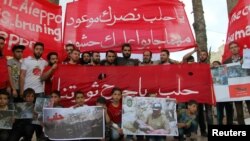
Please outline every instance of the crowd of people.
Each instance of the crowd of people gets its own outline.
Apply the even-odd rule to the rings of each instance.
[[[59,61],[57,52],[52,52],[48,53],[46,60],[42,58],[45,46],[40,42],[36,42],[33,47],[33,55],[23,59],[23,51],[25,50],[25,46],[21,45],[14,45],[12,49],[13,57],[7,60],[3,52],[6,43],[5,38],[0,36],[0,60],[2,72],[0,80],[0,110],[8,110],[8,103],[29,102],[35,102],[36,98],[39,97],[49,96],[54,102],[54,107],[63,107],[60,103],[60,92],[52,90],[52,78],[54,73],[58,67]],[[131,54],[132,48],[130,44],[126,43],[121,46],[122,57],[118,57],[116,52],[112,50],[106,51],[106,58],[103,60],[100,59],[100,53],[95,51],[82,53],[76,48],[74,44],[69,44],[65,45],[65,50],[67,57],[60,63],[67,65],[98,66],[136,66],[159,65],[167,65],[185,63],[195,63],[195,58],[191,55],[196,52],[199,54],[198,63],[208,63],[208,51],[194,49],[193,51],[185,55],[180,63],[179,62],[170,58],[170,52],[166,49],[161,50],[160,55],[160,60],[156,61],[152,61],[152,53],[149,49],[144,51],[142,61],[131,58]],[[213,118],[212,105],[198,103],[192,100],[186,103],[178,103],[178,120],[179,136],[174,138],[180,140],[184,140],[184,134],[194,140],[197,140],[197,131],[199,126],[201,136],[207,137],[207,126],[213,124]],[[112,97],[112,102],[108,102],[102,97],[98,98],[97,105],[103,106],[105,113],[106,129],[105,140],[136,140],[160,141],[166,140],[166,136],[138,136],[134,137],[128,136],[124,136],[121,126],[122,110],[122,106],[121,102],[122,98],[122,90],[119,88],[114,88],[111,93]],[[37,140],[48,140],[44,134],[42,125],[38,125],[32,124],[32,119],[19,119],[14,121],[12,130],[0,129],[0,141],[17,141],[22,138],[25,141],[30,141],[34,132],[36,133]],[[225,107],[226,113],[226,124],[231,125],[233,124],[233,104],[235,104],[238,124],[245,124],[244,119],[243,104],[242,100],[237,102],[218,102],[216,106],[218,110],[218,124],[222,125],[224,116],[223,111]],[[218,67],[218,65],[241,61],[241,57],[239,54],[239,47],[237,43],[233,42],[228,45],[232,54],[232,55],[229,59],[222,63],[218,61],[213,62],[211,67]],[[83,92],[79,91],[75,93],[75,106],[73,107],[85,106],[85,96]],[[160,114],[152,114],[152,117],[148,120],[147,124],[152,124],[151,129],[158,125],[154,123],[156,117],[158,119]],[[246,101],[249,112],[250,110],[250,101]],[[157,111],[158,105],[153,105]]]

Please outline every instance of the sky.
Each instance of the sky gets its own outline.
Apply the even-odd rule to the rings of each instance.
[[[227,9],[226,0],[202,0],[203,4],[204,14],[206,24],[207,34],[208,43],[207,44],[208,50],[211,46],[211,51],[217,51],[219,46],[226,42],[226,36],[228,24],[228,20]],[[193,29],[192,25],[194,21],[193,15],[192,12],[192,0],[181,0],[185,5],[186,14],[187,14],[191,28]],[[194,49],[189,49],[187,50],[173,53],[169,56],[173,59],[180,61],[182,60],[182,56],[183,56],[187,53],[193,50]],[[72,0],[60,0],[60,4],[63,8],[63,12],[65,12],[66,7],[66,3],[74,1]],[[159,54],[154,54],[153,56],[153,60],[158,60],[159,58]],[[140,59],[143,57],[140,55],[133,55],[130,57],[134,57]],[[102,54],[102,60],[104,56]],[[193,33],[193,34],[195,38],[194,31]],[[194,56],[196,56],[195,53]]]

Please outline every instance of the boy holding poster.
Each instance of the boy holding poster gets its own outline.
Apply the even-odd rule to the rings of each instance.
[[[63,108],[63,107],[60,103],[60,99],[61,101],[60,96],[60,91],[55,90],[55,92],[54,90],[51,94],[51,98],[53,105],[54,108]]]
[[[122,132],[121,126],[122,110],[122,105],[121,100],[122,96],[122,92],[120,88],[115,87],[114,89],[113,87],[111,94],[112,92],[112,104],[111,102],[108,106],[108,114],[110,118],[112,127],[111,129],[112,134],[111,135],[111,140],[122,140],[123,130]]]
[[[76,105],[72,106],[75,108],[83,106],[86,106],[85,102],[85,98],[84,93],[80,91],[76,91],[75,94],[75,99]]]
[[[32,118],[27,118],[25,119],[16,119],[11,132],[9,139],[9,141],[18,141],[22,136],[25,141],[31,141],[31,140],[33,136],[34,130],[35,132],[35,127],[32,123]],[[35,99],[35,91],[31,88],[27,88],[24,92],[24,101],[29,104],[33,104]],[[24,110],[26,110],[25,108]]]
[[[9,98],[8,99],[9,95],[8,92],[4,90],[1,90],[0,93],[0,113],[1,115],[1,111],[5,111],[9,110],[8,104]],[[3,141],[7,141],[10,131],[11,130],[5,129],[7,128],[3,129],[0,128],[0,140]],[[1,122],[5,122],[5,121],[1,121],[2,120],[3,120],[3,116],[2,118],[1,116],[0,122],[1,124],[5,124],[7,123],[3,123]]]

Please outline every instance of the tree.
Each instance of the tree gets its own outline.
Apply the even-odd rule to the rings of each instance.
[[[198,45],[198,48],[202,50],[208,51],[207,47],[207,43],[206,26],[204,16],[203,6],[202,4],[202,0],[192,0],[193,10],[194,17],[194,21],[193,25],[195,33],[196,41]]]
[[[237,4],[238,0],[227,0],[227,3],[228,15],[236,4]]]

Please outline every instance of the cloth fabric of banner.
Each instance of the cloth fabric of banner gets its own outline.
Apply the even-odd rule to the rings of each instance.
[[[82,51],[98,51],[103,52],[111,49],[117,51],[121,51],[120,46],[124,43],[130,43],[133,47],[132,51],[136,53],[140,53],[147,48],[153,52],[158,52],[162,49],[167,49],[171,51],[178,51],[194,47],[196,44],[184,8],[184,4],[177,0],[146,0],[136,0],[138,1],[130,0],[84,0],[70,3],[67,4],[64,31],[64,43],[75,43],[78,48]]]
[[[250,21],[250,9],[249,11],[250,4],[250,0],[239,0],[237,4],[232,10],[229,15],[229,21],[227,34],[227,38],[224,50],[223,58],[223,62],[231,56],[231,53],[229,49],[229,43],[233,41],[237,42],[239,45],[240,49],[240,53],[242,56],[242,51],[244,47],[246,47],[250,48],[250,33],[249,35],[250,29],[250,25],[249,27]]]
[[[55,5],[47,1],[35,0],[0,0],[1,5],[0,6],[0,35],[6,38],[7,43],[5,49],[5,55],[7,56],[12,55],[11,49],[13,45],[17,44],[21,44],[27,46],[24,52],[24,56],[33,55],[33,46],[35,42],[43,42],[45,46],[45,51],[43,55],[46,56],[48,52],[54,51],[60,54],[62,45],[62,13],[61,6]]]
[[[116,87],[120,87],[123,91],[123,95],[140,96],[149,96],[149,94],[154,93],[159,97],[176,98],[178,102],[185,102],[191,99],[197,100],[198,102],[203,103],[213,104],[214,100],[212,88],[212,83],[210,69],[209,65],[205,64],[184,64],[180,65],[156,66],[128,67],[105,67],[85,66],[81,66],[61,65],[55,73],[53,81],[53,89],[57,89],[61,91],[61,100],[63,105],[67,107],[68,106],[74,105],[74,92],[81,90],[85,95],[85,100],[88,105],[94,105],[97,97],[103,96],[107,99],[111,99],[111,92],[112,88]]]

